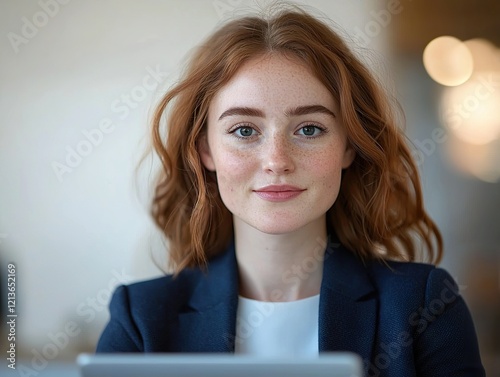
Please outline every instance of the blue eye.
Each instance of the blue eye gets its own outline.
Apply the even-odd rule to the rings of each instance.
[[[251,136],[253,133],[253,129],[249,127],[241,127],[235,131],[238,132],[240,136],[247,137]]]
[[[305,136],[312,137],[317,136],[325,131],[324,130],[324,129],[314,125],[307,125],[303,127],[298,131],[298,132]]]
[[[244,139],[247,138],[249,138],[255,135],[256,131],[252,127],[248,126],[240,126],[229,132],[235,135],[236,137]]]

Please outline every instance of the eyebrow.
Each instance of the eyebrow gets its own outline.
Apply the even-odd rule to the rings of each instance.
[[[284,114],[288,117],[296,116],[305,115],[316,113],[321,113],[333,116],[335,119],[336,117],[334,112],[325,107],[321,105],[308,105],[306,106],[300,106],[286,110]],[[238,115],[257,117],[265,118],[264,112],[260,110],[255,108],[245,107],[232,107],[222,113],[218,120],[231,116]]]

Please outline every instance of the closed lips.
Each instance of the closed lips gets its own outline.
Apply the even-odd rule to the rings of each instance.
[[[266,186],[253,191],[260,192],[298,192],[305,191],[305,189],[302,189],[298,187],[289,185],[269,185],[271,186]]]
[[[286,185],[278,186],[274,185],[270,186],[264,187],[254,191],[261,199],[272,202],[282,202],[287,201],[293,199],[306,190],[293,186]]]

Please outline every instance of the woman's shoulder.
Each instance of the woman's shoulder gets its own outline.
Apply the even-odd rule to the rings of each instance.
[[[115,292],[119,294],[119,290],[124,290],[130,300],[144,301],[144,302],[153,300],[153,302],[177,300],[181,297],[185,296],[196,287],[199,282],[204,276],[204,272],[200,269],[183,269],[176,277],[172,274],[167,274],[163,276],[139,281],[118,287]]]
[[[386,282],[392,284],[403,283],[421,285],[428,282],[429,278],[437,276],[444,277],[448,277],[452,280],[451,276],[447,270],[432,264],[417,262],[413,262],[386,260],[373,260],[365,264],[368,272],[373,279],[378,282]]]
[[[419,304],[428,305],[434,300],[438,300],[445,304],[450,304],[455,303],[460,296],[460,289],[454,278],[450,274],[447,270],[431,264],[412,262],[384,261],[371,261],[366,267],[372,281],[376,288],[381,299],[388,298],[392,301],[396,296],[402,301],[414,301]]]
[[[149,308],[157,310],[162,307],[168,308],[168,312],[173,313],[187,310],[191,307],[202,307],[206,305],[210,305],[219,298],[232,294],[237,283],[236,263],[234,253],[225,252],[210,259],[207,267],[190,267],[182,269],[177,275],[169,274],[164,276],[120,286],[116,290],[111,305],[115,301],[121,305],[125,305],[133,311],[137,308],[141,310]]]

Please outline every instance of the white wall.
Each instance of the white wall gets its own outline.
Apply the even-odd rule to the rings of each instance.
[[[161,274],[151,261],[150,250],[159,250],[145,200],[139,201],[134,181],[134,169],[144,149],[149,113],[153,103],[175,78],[185,54],[234,9],[238,12],[255,3],[249,0],[147,0],[143,1],[121,0],[96,1],[68,0],[17,1],[11,0],[0,3],[0,246],[2,262],[16,262],[18,273],[19,346],[31,355],[33,348],[40,350],[51,341],[50,334],[60,333],[73,320],[81,331],[59,354],[71,353],[87,344],[93,345],[107,318],[106,306],[110,291],[118,284],[117,274],[124,282]],[[385,53],[385,28],[374,24],[374,11],[385,10],[386,4],[380,1],[314,0],[307,4],[319,9],[353,35],[362,30],[371,33],[369,40],[360,44]],[[85,133],[97,128],[105,122],[106,132],[79,162],[73,155],[71,172],[55,174],[54,162],[67,165],[68,149],[84,148]],[[40,25],[34,29],[25,26],[25,19]],[[128,105],[123,102],[123,96],[130,96],[133,102]],[[148,179],[144,176],[138,186],[147,187]],[[158,78],[150,70],[162,72]]]

